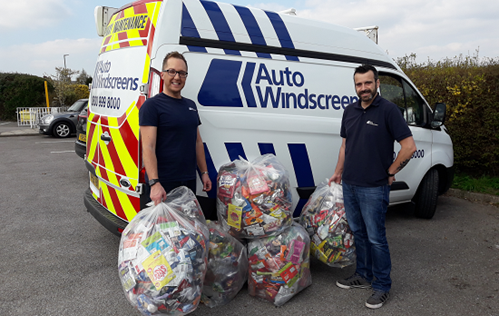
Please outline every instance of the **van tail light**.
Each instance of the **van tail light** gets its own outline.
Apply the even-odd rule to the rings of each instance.
[[[155,69],[151,68],[150,77],[150,82],[148,94],[148,98],[150,98],[161,92],[162,92],[163,84],[163,80],[161,76],[161,72]]]
[[[139,183],[145,183],[145,176],[146,172],[145,167],[142,167],[139,172]]]

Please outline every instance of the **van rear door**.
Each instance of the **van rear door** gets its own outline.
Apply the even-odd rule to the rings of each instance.
[[[90,188],[94,199],[111,213],[128,222],[140,211],[140,194],[142,190],[139,174],[141,169],[138,116],[139,109],[145,99],[149,77],[151,60],[151,45],[155,31],[156,22],[162,1],[138,1],[121,9],[113,15],[106,29],[99,56],[94,73],[91,94],[87,133],[87,161],[96,172],[90,172]]]

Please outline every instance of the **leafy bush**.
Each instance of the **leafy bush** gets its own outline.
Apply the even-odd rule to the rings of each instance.
[[[4,120],[16,120],[16,107],[31,107],[46,106],[45,88],[44,83],[45,79],[33,75],[13,73],[0,73],[0,118]],[[48,81],[49,100],[53,98],[54,89],[53,85]]]
[[[474,176],[487,175],[498,175],[499,111],[499,59],[486,58],[481,60],[478,56],[461,56],[437,62],[415,63],[416,55],[412,54],[401,58],[397,58],[396,62],[414,83],[429,103],[433,105],[437,102],[447,103],[447,119],[445,125],[453,141],[455,157],[455,165],[458,171],[467,173]]]
[[[87,85],[77,84],[72,84],[67,87],[65,97],[65,104],[69,106],[71,105],[75,102],[80,99],[85,99],[89,98],[89,93],[90,93],[89,89]]]
[[[90,94],[89,88],[87,85],[81,84],[75,84],[73,88],[74,88],[74,92],[76,97],[77,97],[77,101],[79,99],[85,99],[89,98],[89,92]]]

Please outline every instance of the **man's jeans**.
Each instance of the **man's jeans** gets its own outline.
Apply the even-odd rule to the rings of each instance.
[[[390,189],[389,185],[377,187],[364,187],[343,183],[343,195],[347,221],[354,235],[354,240],[356,248],[356,272],[372,284],[372,289],[388,292],[391,287],[391,280],[390,276],[391,264],[389,249],[386,237],[385,220],[386,213],[389,201],[389,193]]]

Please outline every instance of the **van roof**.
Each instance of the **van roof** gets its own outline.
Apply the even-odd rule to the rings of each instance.
[[[227,54],[231,54],[235,51],[253,51],[265,57],[265,53],[285,55],[288,60],[298,60],[306,58],[324,59],[343,62],[360,63],[367,63],[388,68],[397,69],[395,64],[380,47],[360,32],[349,28],[332,24],[274,12],[224,3],[201,0],[183,0],[180,44],[196,47],[207,47],[225,49]]]

